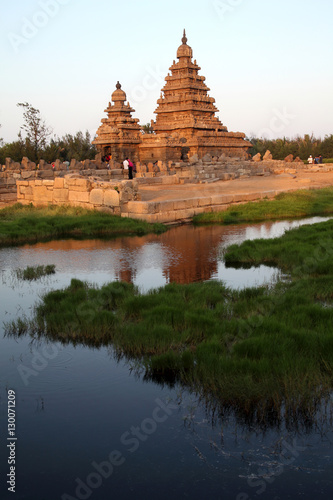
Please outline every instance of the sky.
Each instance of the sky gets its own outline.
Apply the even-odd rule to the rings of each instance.
[[[333,4],[331,0],[188,0],[23,0],[0,0],[0,54],[1,66],[0,89],[0,137],[6,142],[15,141],[23,123],[23,113],[16,103],[27,102],[39,110],[42,117],[57,137],[88,130],[93,138],[119,80],[129,103],[136,110],[131,114],[143,125],[156,118],[157,101],[180,44],[184,28],[195,59],[219,111],[217,115],[230,132],[243,132],[249,137],[253,136],[270,138],[302,136],[307,133],[322,138],[333,133]]]

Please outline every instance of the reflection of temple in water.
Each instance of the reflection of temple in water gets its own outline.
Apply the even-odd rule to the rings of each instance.
[[[108,240],[63,240],[37,244],[30,248],[34,248],[30,258],[39,263],[45,264],[54,263],[59,273],[68,269],[74,269],[78,276],[90,282],[105,282],[117,280],[134,283],[146,289],[163,285],[170,282],[183,283],[188,283],[216,278],[221,259],[219,254],[222,246],[237,242],[246,238],[269,236],[272,223],[258,226],[208,226],[196,227],[191,225],[171,228],[161,235],[150,234],[145,236],[129,236]],[[22,247],[16,251],[25,253],[28,248]]]

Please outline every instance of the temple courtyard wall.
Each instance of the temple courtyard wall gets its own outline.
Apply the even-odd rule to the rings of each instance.
[[[199,160],[193,156],[187,163],[159,162],[144,164],[138,163],[134,180],[128,180],[128,172],[121,169],[119,164],[111,164],[109,168],[102,168],[103,164],[90,161],[71,163],[70,169],[64,168],[29,169],[30,164],[15,164],[8,162],[9,167],[0,173],[0,201],[2,205],[18,201],[23,204],[32,204],[36,206],[52,204],[57,205],[69,205],[102,210],[125,217],[131,217],[148,221],[175,224],[188,221],[198,213],[226,210],[231,205],[274,197],[280,192],[329,185],[333,185],[333,164],[327,164],[311,166],[300,163],[270,160],[259,162],[229,158]]]

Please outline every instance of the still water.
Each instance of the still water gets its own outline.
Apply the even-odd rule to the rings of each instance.
[[[186,283],[212,279],[224,281],[230,287],[268,285],[280,277],[279,270],[263,266],[246,270],[226,268],[223,263],[223,249],[230,244],[247,239],[277,237],[287,229],[310,221],[240,226],[176,227],[159,236],[129,237],[106,241],[95,240],[85,241],[66,240],[0,250],[1,273],[0,392],[0,499],[44,500],[169,499],[290,499],[328,498],[333,491],[332,468],[332,429],[323,408],[315,425],[262,428],[255,423],[244,425],[233,415],[221,416],[208,407],[195,395],[178,386],[174,387],[148,382],[137,376],[127,360],[116,360],[111,348],[92,348],[41,341],[37,342],[25,337],[16,339],[3,337],[3,323],[24,315],[30,317],[34,305],[41,295],[51,289],[67,286],[73,277],[99,284],[114,280],[122,280],[134,282],[143,293],[170,282]],[[17,281],[14,270],[40,264],[56,264],[56,274],[33,283]],[[8,390],[15,391],[15,440],[8,433]],[[9,491],[10,469],[9,459],[15,459],[15,494]],[[324,219],[314,218],[310,223]]]

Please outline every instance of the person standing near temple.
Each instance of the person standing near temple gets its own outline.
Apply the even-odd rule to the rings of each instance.
[[[129,163],[127,157],[123,162],[123,166],[124,170],[129,170]]]
[[[127,159],[128,163],[129,177],[127,178],[132,179],[133,179],[133,164],[129,159],[128,157]]]

